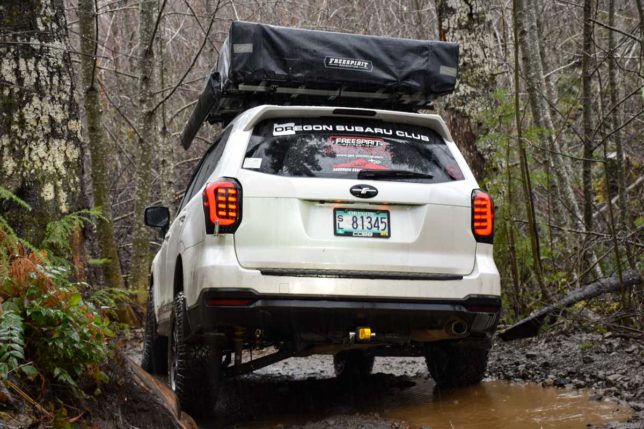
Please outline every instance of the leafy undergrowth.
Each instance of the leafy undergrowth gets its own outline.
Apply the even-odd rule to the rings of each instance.
[[[101,395],[101,388],[109,379],[104,367],[111,357],[114,346],[114,323],[110,319],[118,304],[129,299],[128,293],[121,290],[108,289],[94,290],[87,283],[76,283],[71,280],[71,236],[99,214],[91,211],[82,211],[50,223],[41,246],[37,248],[20,237],[1,215],[0,222],[0,423],[4,420],[12,426],[22,427],[26,423],[15,420],[10,411],[25,413],[25,405],[34,412],[28,426],[68,427],[84,412],[78,408],[79,401],[85,402]],[[0,187],[0,199],[10,199],[28,212],[30,206]]]

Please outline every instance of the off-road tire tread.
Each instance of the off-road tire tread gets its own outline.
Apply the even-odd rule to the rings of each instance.
[[[213,417],[218,392],[221,370],[221,360],[220,355],[214,347],[199,343],[188,343],[186,339],[188,328],[185,310],[186,306],[184,292],[179,292],[175,298],[172,318],[173,328],[178,330],[178,339],[177,352],[179,356],[178,367],[175,374],[175,393],[183,410],[195,417]],[[168,355],[170,359],[171,350]]]
[[[471,346],[463,344],[439,343],[427,346],[425,357],[428,369],[432,377],[438,386],[443,388],[462,387],[477,384],[483,379],[486,371],[490,346]]]
[[[144,330],[144,339],[141,366],[144,370],[153,375],[164,375],[167,371],[167,337],[161,336],[157,334],[157,324],[154,309],[153,292],[151,287],[148,295],[146,313],[146,318]]]

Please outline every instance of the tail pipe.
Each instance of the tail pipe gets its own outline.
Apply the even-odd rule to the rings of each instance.
[[[453,319],[448,322],[445,328],[448,334],[452,335],[450,336],[462,337],[466,336],[470,330],[470,326],[465,320],[461,319]]]

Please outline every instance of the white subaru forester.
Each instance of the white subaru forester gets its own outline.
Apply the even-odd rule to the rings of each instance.
[[[243,112],[226,127],[204,156],[188,186],[174,220],[170,221],[167,207],[149,207],[146,212],[146,224],[162,229],[164,241],[152,264],[143,366],[150,372],[165,373],[184,408],[197,415],[211,412],[221,377],[243,374],[292,356],[333,353],[337,376],[367,376],[377,355],[425,356],[432,376],[440,386],[468,385],[482,380],[501,305],[499,275],[493,259],[494,209],[492,199],[481,190],[439,115],[356,108],[263,105]],[[273,347],[274,352],[252,361],[242,358],[243,349]]]

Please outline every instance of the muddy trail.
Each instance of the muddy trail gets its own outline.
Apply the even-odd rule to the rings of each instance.
[[[557,428],[584,427],[588,424],[600,425],[610,421],[624,421],[630,417],[631,410],[612,401],[590,401],[588,392],[542,387],[534,383],[522,383],[488,380],[478,386],[468,388],[443,391],[437,388],[426,372],[423,359],[388,358],[378,359],[372,375],[363,380],[339,381],[330,374],[331,360],[325,357],[311,357],[306,359],[293,359],[265,372],[226,383],[217,410],[218,419],[198,422],[204,428],[237,427],[260,428],[291,427],[318,428],[387,428],[391,427],[412,428],[498,428],[502,427],[525,428]],[[402,369],[415,375],[393,375],[390,370],[396,367],[395,373]],[[302,380],[301,367],[314,369]]]
[[[372,376],[361,380],[341,381],[334,377],[331,356],[320,356],[289,359],[250,374],[223,382],[214,420],[197,420],[199,428],[433,428],[572,428],[603,427],[625,429],[643,428],[644,419],[644,347],[635,340],[603,335],[576,333],[567,335],[551,334],[538,338],[507,343],[497,341],[491,354],[487,377],[479,386],[452,390],[439,390],[430,378],[422,358],[377,358]],[[137,360],[138,348],[134,337],[130,356]]]

